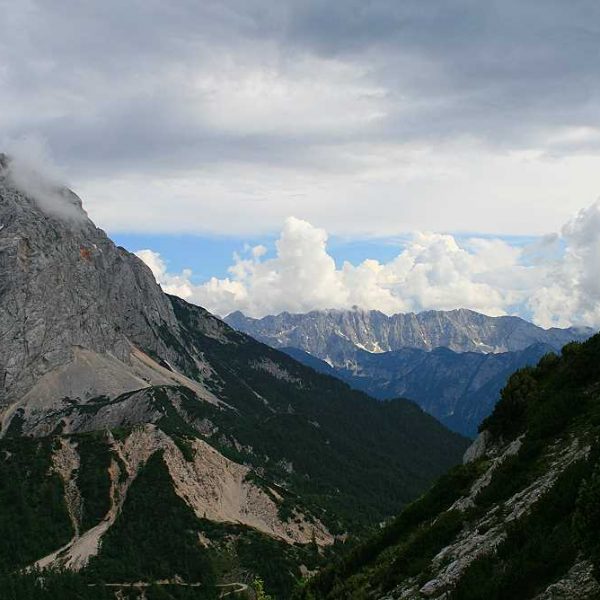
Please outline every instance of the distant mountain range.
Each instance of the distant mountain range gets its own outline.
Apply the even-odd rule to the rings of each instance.
[[[546,353],[559,350],[565,343],[586,339],[593,333],[589,328],[543,329],[518,317],[491,317],[465,309],[449,311],[428,311],[423,313],[387,316],[377,311],[315,311],[304,314],[283,313],[258,319],[248,318],[238,311],[225,318],[230,325],[276,348],[280,348],[301,362],[321,372],[339,377],[355,388],[381,399],[403,397],[410,398],[453,430],[472,436],[476,434],[479,423],[490,414],[509,375],[520,367],[535,364]]]
[[[465,308],[448,311],[428,311],[420,313],[397,314],[389,316],[374,310],[333,310],[313,311],[302,314],[282,313],[257,319],[249,317],[238,311],[232,313],[224,319],[231,326],[275,347],[290,347],[299,348],[330,363],[336,367],[345,367],[346,353],[349,349],[351,361],[355,347],[375,353],[411,348],[430,351],[441,346],[457,352],[498,353],[522,350],[533,344],[542,343],[553,347],[558,350],[569,341],[587,339],[594,331],[588,328],[544,329],[516,316],[491,317]]]
[[[427,489],[434,478],[459,461],[468,443],[408,401],[380,402],[334,378],[323,375],[232,328],[203,309],[163,293],[148,267],[140,259],[119,247],[89,220],[78,197],[68,189],[37,185],[34,196],[23,192],[11,179],[10,160],[0,154],[0,508],[0,589],[19,589],[14,598],[105,598],[109,593],[86,584],[97,581],[115,583],[137,581],[202,582],[195,597],[214,599],[227,592],[214,586],[229,583],[242,573],[262,577],[276,596],[286,599],[305,568],[315,569],[337,541],[375,526]],[[80,577],[69,579],[67,593],[49,572],[44,577],[46,593],[17,586],[36,585],[36,577],[13,585],[18,573],[31,566],[72,570]],[[165,589],[161,597],[182,597],[176,589],[173,596]]]

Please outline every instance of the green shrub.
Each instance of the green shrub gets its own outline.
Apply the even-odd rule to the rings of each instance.
[[[573,520],[573,527],[577,544],[592,560],[596,577],[600,579],[600,467],[600,463],[597,463],[593,472],[583,483],[579,492],[576,509]]]

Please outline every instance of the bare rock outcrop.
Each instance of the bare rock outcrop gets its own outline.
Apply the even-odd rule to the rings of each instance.
[[[526,487],[514,494],[499,505],[493,506],[485,515],[471,523],[458,534],[454,540],[440,551],[432,560],[429,568],[430,578],[426,583],[420,584],[414,579],[408,579],[391,593],[380,599],[387,600],[426,598],[432,600],[447,600],[451,591],[472,563],[479,558],[493,553],[506,538],[508,525],[526,516],[569,466],[586,457],[590,449],[589,445],[581,443],[578,438],[574,438],[567,444],[557,445],[549,450],[545,458],[547,462],[546,470]],[[488,451],[493,456],[487,469],[473,484],[468,494],[455,502],[448,510],[464,512],[475,506],[475,498],[491,481],[494,472],[505,460],[519,452],[522,440],[522,436],[502,448],[497,445],[488,446]],[[572,582],[580,571],[565,577],[564,586],[569,587],[568,581]],[[556,584],[558,587],[550,589],[549,594],[557,593],[562,587]],[[552,598],[560,598],[564,596],[539,596],[548,600]],[[594,596],[571,596],[589,599]]]
[[[193,461],[187,461],[174,443],[168,443],[165,447],[165,460],[174,483],[175,491],[194,511],[199,518],[204,518],[217,522],[227,522],[245,525],[289,543],[307,544],[314,540],[319,545],[329,545],[334,542],[334,538],[320,521],[313,519],[307,520],[304,514],[297,511],[292,520],[284,521],[278,514],[277,492],[273,490],[267,491],[253,483],[249,477],[251,470],[226,458],[211,446],[199,439],[191,441],[194,454]]]
[[[543,592],[537,596],[534,600],[587,600],[600,598],[600,585],[593,575],[593,567],[590,561],[586,560],[580,560],[570,569],[566,576],[551,585]]]

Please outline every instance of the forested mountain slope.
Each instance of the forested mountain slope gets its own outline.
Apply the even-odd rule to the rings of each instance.
[[[511,377],[493,414],[483,423],[481,435],[466,455],[467,463],[452,470],[379,533],[312,579],[295,597],[318,599],[375,598],[385,599],[506,600],[594,599],[600,597],[600,536],[600,334],[583,343],[567,344],[560,355],[548,354],[537,367],[521,369]]]
[[[352,362],[348,360],[345,367],[335,368],[304,351],[286,347],[284,351],[297,360],[321,372],[331,374],[376,398],[385,399],[401,397],[409,398],[448,427],[464,435],[474,437],[480,424],[492,411],[509,376],[519,368],[536,364],[543,355],[553,350],[552,346],[544,344],[535,344],[523,350],[499,353],[455,352],[446,348],[437,348],[431,351],[409,348],[382,353],[371,353],[356,348]]]

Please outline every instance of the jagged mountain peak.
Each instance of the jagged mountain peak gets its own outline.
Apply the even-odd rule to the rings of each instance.
[[[594,332],[588,328],[544,329],[516,316],[503,316],[491,317],[466,308],[459,308],[451,311],[430,310],[419,313],[400,313],[388,316],[378,311],[357,311],[331,310],[297,314],[282,313],[257,319],[245,317],[239,310],[225,318],[229,324],[275,347],[296,347],[338,366],[344,366],[349,354],[358,348],[372,352],[384,352],[407,348],[417,348],[429,351],[438,347],[446,347],[458,352],[497,353],[522,350],[535,343],[545,343],[557,349],[572,339],[585,339]]]
[[[42,201],[22,189],[6,171],[0,178],[0,325],[3,343],[0,347],[0,406],[7,406],[16,401],[50,401],[49,396],[89,398],[103,394],[120,393],[152,383],[165,383],[165,372],[153,358],[159,357],[182,374],[193,366],[195,359],[171,348],[161,336],[161,331],[169,331],[173,338],[180,341],[179,326],[170,301],[157,284],[149,268],[136,256],[117,246],[87,216],[78,197],[71,190],[60,189],[60,196],[47,197]],[[79,211],[75,221],[65,205]]]

